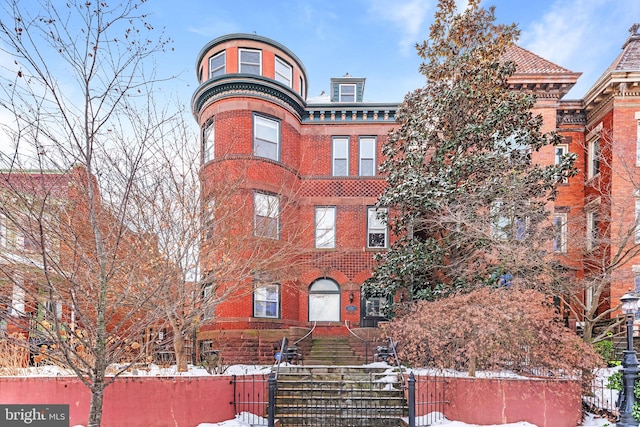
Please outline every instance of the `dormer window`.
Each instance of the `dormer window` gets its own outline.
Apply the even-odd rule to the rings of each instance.
[[[339,84],[339,102],[355,102],[356,90],[356,84]]]
[[[260,50],[248,49],[239,49],[239,72],[242,73],[257,75],[262,75],[261,61],[262,57],[262,53]]]
[[[331,91],[330,96],[331,102],[340,103],[356,103],[363,102],[363,98],[365,83],[365,78],[353,77],[347,73],[345,76],[338,78],[331,78]]]
[[[227,52],[223,51],[211,57],[209,63],[209,79],[214,77],[225,74],[226,70],[226,53]]]

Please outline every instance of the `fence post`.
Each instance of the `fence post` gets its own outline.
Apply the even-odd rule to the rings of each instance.
[[[409,420],[408,421],[409,427],[415,427],[415,386],[416,380],[413,372],[410,372],[408,380],[408,416]]]
[[[275,427],[275,405],[277,386],[276,378],[274,371],[269,375],[268,382],[268,394],[269,392],[268,401],[268,427]]]

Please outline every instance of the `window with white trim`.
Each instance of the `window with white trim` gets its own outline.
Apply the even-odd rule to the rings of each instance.
[[[339,102],[355,102],[356,98],[356,84],[339,84]]]
[[[636,198],[635,201],[635,230],[634,243],[636,244],[640,244],[640,198]]]
[[[635,112],[636,126],[636,166],[640,168],[640,112]]]
[[[359,142],[359,176],[375,176],[376,168],[376,137],[360,137]]]
[[[292,67],[287,63],[283,60],[277,57],[275,59],[275,80],[282,83],[291,88],[293,79],[292,78]]]
[[[25,314],[25,291],[22,287],[17,284],[13,285],[11,305],[9,309],[9,315],[16,317],[20,316]]]
[[[213,289],[214,291],[213,283],[205,283],[202,288],[202,304],[204,308],[202,312],[203,319],[209,319],[213,318],[215,313],[213,301]]]
[[[213,238],[215,229],[215,199],[210,197],[206,202],[203,214],[203,225],[205,238],[209,239]]]
[[[564,144],[561,144],[554,147],[554,164],[557,166],[562,164],[564,156],[568,154],[568,145]],[[557,177],[559,178],[558,182],[564,184],[568,183],[568,177]]]
[[[253,300],[253,317],[264,318],[280,318],[280,284],[270,284],[258,283],[254,285]]]
[[[280,213],[279,198],[274,195],[256,192],[254,194],[254,236],[263,237],[274,239],[279,239],[279,219]]]
[[[239,72],[242,73],[257,75],[262,75],[262,51],[253,49],[239,49]]]
[[[335,248],[336,240],[335,242],[336,234],[336,207],[315,207],[315,247],[324,249]]]
[[[332,153],[332,172],[333,176],[349,176],[349,137],[333,137],[332,142],[333,142]]]
[[[553,219],[554,231],[553,247],[553,251],[557,253],[567,253],[567,213],[554,213]]]
[[[601,157],[600,144],[600,138],[596,138],[588,142],[588,155],[587,174],[587,178],[590,179],[594,177],[600,173],[600,161]]]
[[[202,159],[203,163],[207,162],[214,159],[214,137],[215,139],[214,130],[214,122],[212,118],[211,120],[207,121],[203,128],[202,133]]]
[[[255,157],[256,156],[262,157],[278,161],[280,160],[280,122],[276,120],[267,118],[256,114],[254,114],[254,144],[253,148]]]
[[[388,245],[388,228],[386,222],[388,212],[388,208],[367,207],[367,248],[377,248],[375,249],[386,248]]]
[[[526,237],[527,223],[527,217],[516,213],[516,209],[514,206],[499,200],[493,202],[490,212],[491,217],[490,220],[491,236],[496,239],[503,240],[513,239],[516,240],[522,240]]]
[[[595,249],[598,245],[599,233],[599,212],[596,206],[596,209],[591,210],[586,213],[586,242],[587,250],[591,250]]]
[[[209,61],[209,79],[226,73],[226,53],[227,52],[223,51],[211,57]]]

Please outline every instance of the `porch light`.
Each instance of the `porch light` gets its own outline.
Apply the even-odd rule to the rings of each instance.
[[[623,385],[619,408],[620,410],[620,418],[616,425],[618,427],[637,427],[639,422],[634,419],[632,412],[635,399],[634,392],[634,388],[638,375],[638,362],[633,344],[633,323],[638,306],[639,296],[630,290],[620,298],[622,307],[622,311],[626,318],[627,349],[623,352],[622,369]]]

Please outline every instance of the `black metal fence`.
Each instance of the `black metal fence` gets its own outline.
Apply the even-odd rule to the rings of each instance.
[[[416,426],[431,425],[439,421],[444,413],[446,404],[445,389],[445,376],[423,375],[415,375],[415,404]]]
[[[329,380],[300,381],[297,385],[276,380],[274,376],[261,375],[250,377],[234,376],[234,406],[236,414],[241,415],[243,420],[255,426],[275,426],[275,419],[279,419],[281,426],[302,426],[389,427],[430,425],[437,421],[444,411],[445,404],[444,377],[431,376],[408,376],[405,384],[391,382],[391,376],[371,377],[368,382],[358,381],[344,381],[340,384]]]
[[[600,414],[606,414],[616,418],[619,414],[618,403],[619,391],[608,387],[609,379],[607,375],[596,375],[592,380],[590,392],[587,395],[583,396],[583,403],[589,411]]]
[[[254,426],[267,425],[268,411],[269,403],[268,374],[263,375],[243,376],[233,376],[234,396],[234,408],[236,415],[242,415],[244,421]]]

